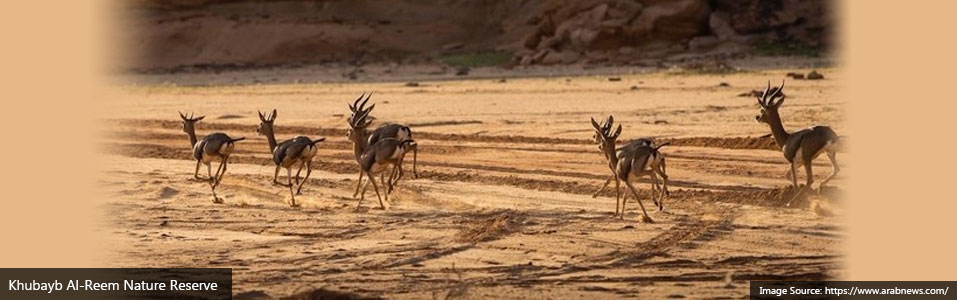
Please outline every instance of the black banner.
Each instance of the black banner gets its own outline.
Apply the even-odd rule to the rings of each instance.
[[[750,281],[750,299],[957,299],[957,295],[949,293],[949,289],[957,285],[956,281]]]
[[[230,268],[176,268],[172,269],[150,268],[0,268],[0,299],[198,299],[232,299],[232,273]]]

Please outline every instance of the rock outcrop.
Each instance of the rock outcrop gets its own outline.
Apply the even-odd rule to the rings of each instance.
[[[628,63],[665,58],[676,55],[720,55],[751,51],[753,45],[794,45],[824,51],[829,47],[831,24],[828,2],[821,0],[645,0],[442,1],[380,0],[358,1],[295,0],[283,1],[240,0],[137,0],[124,3],[128,14],[119,40],[133,50],[132,57],[123,64],[123,68],[147,71],[209,66],[234,67],[308,64],[331,62],[358,64],[374,62],[416,62],[456,53],[499,52],[512,54],[515,64]]]

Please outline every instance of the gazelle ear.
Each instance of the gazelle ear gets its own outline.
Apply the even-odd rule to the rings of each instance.
[[[591,118],[591,122],[593,126],[596,130],[601,131],[601,126],[597,123],[593,117]]]
[[[277,115],[277,110],[275,109],[273,109],[272,114],[271,118],[270,116],[270,121],[274,121],[276,119]]]
[[[199,121],[204,119],[205,117],[206,116],[201,116],[199,117],[194,119],[195,121]]]
[[[188,119],[182,112],[178,112],[179,114],[179,115],[183,121],[187,121]]]
[[[264,116],[262,112],[257,110],[258,115],[260,120],[264,122],[266,121]]]
[[[616,138],[621,134],[622,130],[622,125],[619,124],[615,132],[612,136],[612,137]]]

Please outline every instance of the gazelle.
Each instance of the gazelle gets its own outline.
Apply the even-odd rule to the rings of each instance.
[[[372,132],[368,139],[368,144],[373,145],[377,143],[380,140],[388,138],[393,138],[401,141],[412,140],[412,133],[411,128],[405,125],[389,123],[380,126]],[[390,183],[388,193],[391,193],[395,184],[403,177],[404,173],[402,161],[400,161],[395,167],[390,177],[392,182]],[[414,178],[418,178],[417,169],[417,143],[413,143],[409,145],[410,149],[413,153],[413,174]]]
[[[838,149],[839,137],[830,127],[819,125],[789,133],[784,127],[778,110],[787,96],[783,93],[784,81],[781,86],[772,88],[769,81],[766,89],[758,99],[758,103],[761,107],[760,114],[756,116],[756,121],[769,125],[775,142],[779,146],[790,165],[790,169],[787,173],[791,180],[794,188],[798,188],[796,173],[796,168],[803,165],[806,173],[806,185],[795,194],[787,204],[787,206],[809,189],[814,181],[812,169],[812,161],[823,152],[827,154],[833,168],[832,174],[827,177],[818,187],[822,187],[838,174],[840,169],[836,159],[836,154]]]
[[[400,141],[408,140],[412,140],[412,132],[410,127],[402,124],[387,123],[380,126],[371,132],[368,136],[366,143],[372,145],[385,138],[394,138]],[[371,97],[372,93],[367,96],[364,93],[349,107],[354,117],[361,110]],[[390,180],[389,193],[391,193],[393,187],[404,174],[401,161],[393,170],[392,174],[390,174]],[[413,144],[409,150],[413,151],[413,176],[417,178],[417,144]],[[368,111],[371,111],[371,106]],[[358,102],[362,100],[361,104]]]
[[[383,197],[380,193],[379,188],[375,181],[375,176],[379,173],[381,183],[391,191],[392,190],[394,171],[387,182],[384,173],[391,166],[395,170],[401,163],[406,153],[410,150],[416,147],[415,141],[410,139],[400,140],[393,138],[386,138],[380,140],[366,149],[364,154],[360,157],[359,164],[362,171],[369,178],[362,190],[357,208],[361,207],[361,203],[364,199],[365,192],[370,183],[373,185],[381,208],[385,209],[383,202]],[[387,202],[389,192],[386,192],[384,197]]]
[[[611,130],[614,124],[614,117],[610,115],[604,123],[597,122],[592,118],[592,124],[595,129],[594,138],[603,157],[605,158],[612,173],[601,187],[593,194],[593,198],[597,197],[610,183],[614,179],[616,183],[616,211],[615,216],[619,216],[619,203],[623,198],[627,199],[627,193],[621,198],[619,181],[616,174],[617,153],[623,149],[645,146],[653,146],[653,141],[649,139],[643,138],[636,139],[621,147],[617,147],[617,138],[620,136],[622,128],[620,124],[614,133]],[[663,211],[663,197],[668,191],[667,189],[668,177],[666,172],[664,155],[656,155],[652,170],[649,174],[652,180],[652,197],[656,205]],[[661,176],[664,184],[660,187],[656,176]],[[657,200],[654,195],[657,190],[658,196]],[[621,213],[623,217],[624,212],[622,207]]]
[[[362,187],[362,179],[364,175],[368,175],[379,197],[380,207],[385,208],[379,193],[378,185],[374,182],[376,173],[382,175],[384,185],[389,186],[390,191],[393,180],[391,175],[387,184],[382,173],[384,166],[400,164],[406,152],[415,146],[415,142],[410,139],[400,140],[393,138],[380,139],[375,144],[369,145],[368,126],[372,121],[367,118],[375,105],[365,108],[369,97],[360,103],[364,94],[349,107],[353,112],[348,121],[350,128],[348,136],[354,145],[354,152],[360,171],[354,197],[360,197],[358,208],[364,197],[364,188],[361,197],[358,193]]]
[[[183,122],[183,131],[188,134],[193,151],[193,156],[197,161],[194,178],[199,179],[198,172],[201,164],[205,164],[207,167],[209,183],[214,197],[213,203],[223,203],[222,199],[217,196],[215,190],[221,180],[227,169],[228,163],[228,159],[234,149],[235,143],[245,139],[245,137],[234,139],[223,133],[218,132],[206,136],[198,141],[195,131],[195,124],[206,116],[193,117],[192,114],[188,117],[181,112],[179,114]],[[211,163],[215,160],[219,160],[220,164],[215,175],[211,172]]]
[[[393,138],[401,141],[412,140],[412,130],[407,126],[399,124],[386,124],[379,127],[373,132],[368,132],[368,127],[372,122],[369,115],[376,104],[374,104],[367,108],[364,108],[373,93],[363,94],[348,106],[352,114],[348,120],[351,129],[347,135],[348,139],[354,143],[354,153],[358,162],[360,157],[368,146],[376,144],[380,140],[388,138]],[[404,152],[402,158],[394,167],[389,177],[388,194],[393,191],[394,186],[403,175],[404,171],[401,167],[404,160]],[[417,172],[416,168],[417,160],[417,144],[413,143],[408,146],[413,152],[413,173],[417,178]],[[357,184],[353,197],[358,197],[359,190],[361,186],[362,173],[360,170],[360,178]],[[361,122],[356,122],[361,118]]]
[[[636,180],[642,176],[646,175],[653,176],[658,168],[663,157],[659,151],[660,148],[669,144],[667,143],[655,146],[645,144],[633,143],[624,147],[617,149],[615,167],[615,173],[618,179],[624,182],[638,202],[642,210],[643,216],[642,221],[649,223],[654,222],[648,215],[639,197],[636,188],[631,184],[632,179]],[[627,199],[626,195],[622,197],[621,206],[621,218],[623,219]],[[659,209],[663,209],[662,205],[652,197]]]
[[[311,161],[318,151],[318,143],[324,141],[325,137],[314,140],[302,135],[277,143],[273,128],[274,122],[277,116],[277,110],[274,109],[271,114],[264,115],[262,112],[258,112],[261,123],[257,131],[260,134],[266,136],[270,150],[273,155],[273,161],[276,166],[273,183],[289,187],[291,196],[291,206],[297,207],[300,205],[296,202],[295,195],[301,194],[301,190],[311,173]],[[287,169],[287,184],[279,183],[277,179],[281,167]],[[292,178],[291,169],[298,166],[298,170],[294,180],[298,186],[296,192],[292,192],[294,186]],[[300,174],[304,167],[306,170],[305,178],[300,181]]]

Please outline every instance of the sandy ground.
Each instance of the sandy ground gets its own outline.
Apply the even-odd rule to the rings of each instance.
[[[739,298],[747,294],[748,280],[814,280],[840,276],[842,230],[839,205],[840,176],[828,190],[796,208],[784,208],[787,164],[769,141],[767,126],[753,121],[758,111],[754,98],[737,96],[771,81],[779,82],[790,69],[754,71],[720,75],[658,73],[620,76],[621,81],[609,81],[606,76],[421,81],[419,87],[405,87],[404,82],[281,84],[192,87],[170,86],[125,86],[103,97],[112,109],[104,122],[103,146],[109,160],[102,183],[111,194],[107,203],[116,250],[111,267],[232,267],[236,295],[249,298],[342,292],[393,299],[454,298]],[[612,115],[624,126],[623,140],[648,136],[675,143],[664,149],[673,185],[663,211],[650,212],[656,223],[638,223],[638,204],[630,200],[625,220],[613,219],[614,195],[610,188],[597,198],[590,197],[609,174],[591,138],[590,118]],[[412,126],[419,145],[419,178],[405,177],[382,211],[371,190],[359,211],[352,193],[358,173],[346,135],[347,104],[364,91],[374,91],[376,122],[400,122]],[[256,135],[256,110],[278,109],[277,134],[280,139],[302,134],[329,138],[321,147],[312,176],[299,199],[304,207],[290,209],[288,189],[269,184],[273,169],[264,137]],[[214,204],[207,184],[192,180],[193,167],[186,135],[182,132],[177,109],[207,116],[197,127],[200,135],[218,131],[250,138],[240,143],[219,192],[226,203]],[[840,133],[843,104],[839,89],[840,69],[824,69],[827,80],[788,80],[786,91],[789,96],[781,111],[790,130],[827,123]],[[818,183],[832,170],[823,155],[814,163]],[[638,183],[645,206],[653,209],[646,179]]]

